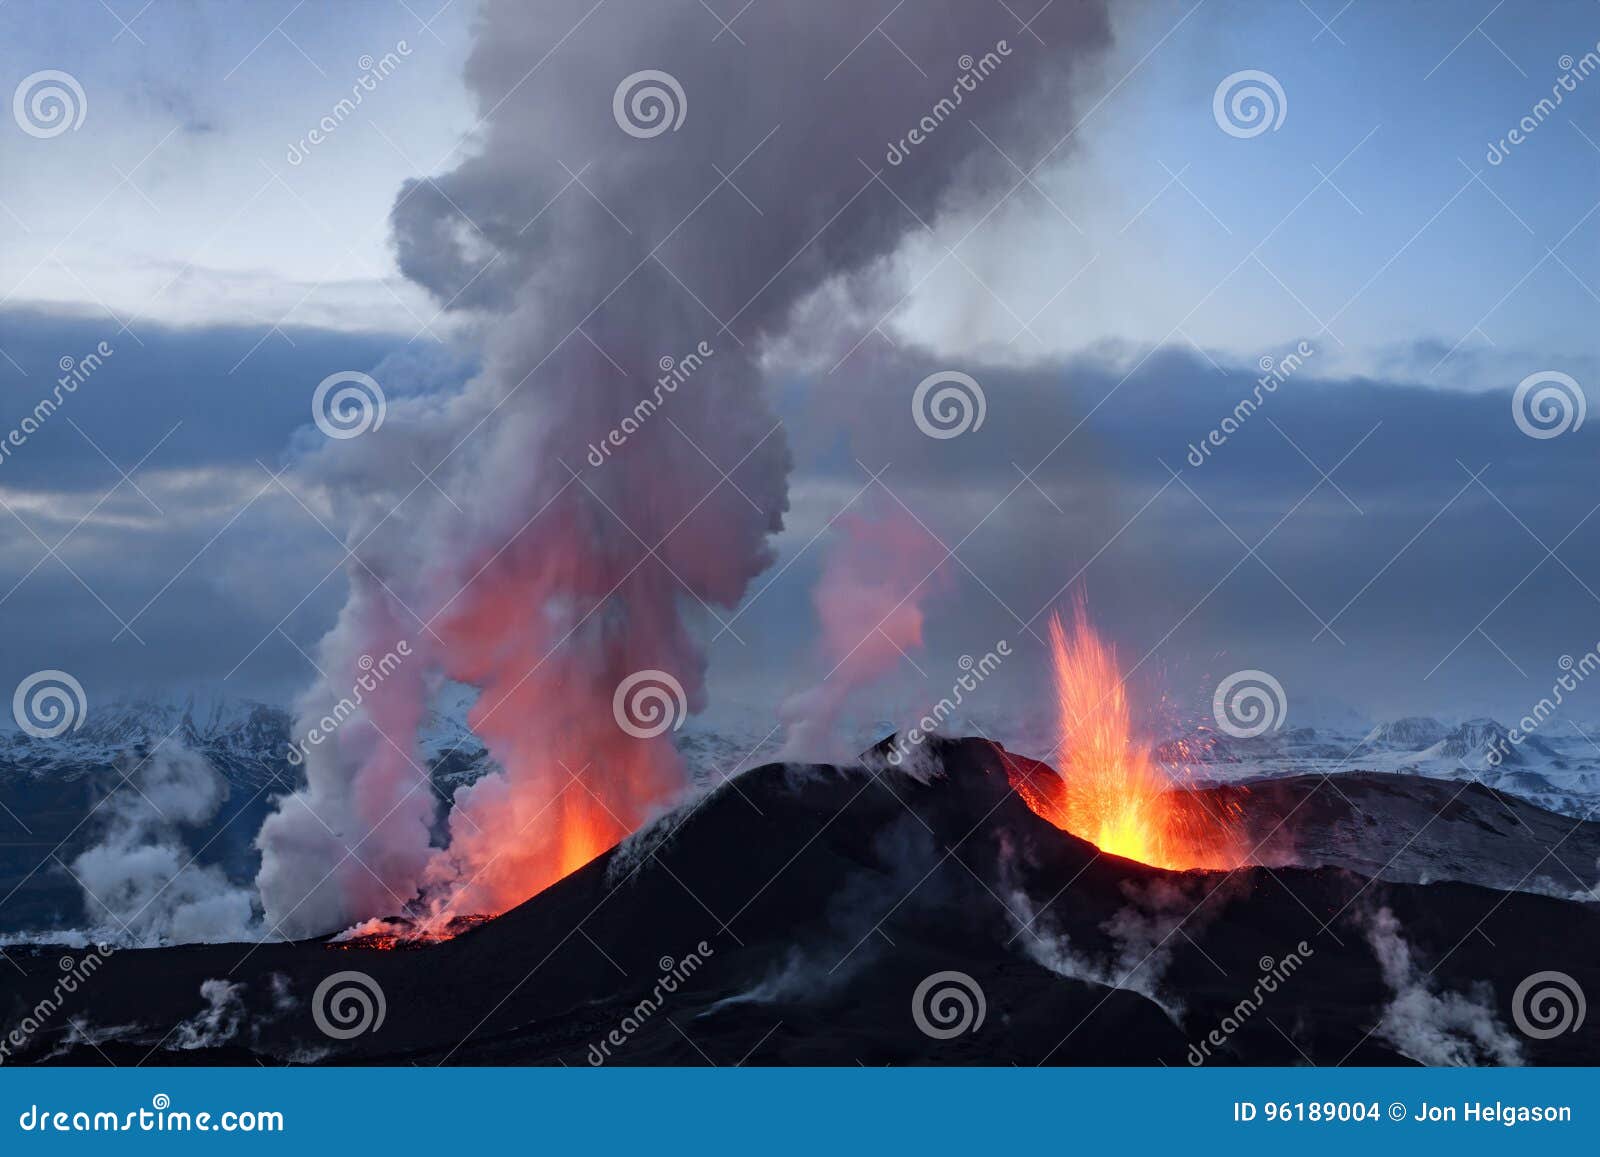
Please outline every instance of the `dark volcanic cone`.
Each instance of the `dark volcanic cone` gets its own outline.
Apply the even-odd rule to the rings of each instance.
[[[1591,905],[1464,885],[1378,882],[1338,868],[1173,873],[1105,855],[1036,816],[1010,786],[1017,774],[1055,774],[984,740],[929,740],[924,779],[890,768],[772,765],[754,770],[647,829],[519,907],[449,941],[405,952],[313,942],[117,952],[11,1061],[248,1063],[258,1059],[339,1063],[1182,1064],[1218,1024],[1234,1025],[1206,1063],[1404,1063],[1417,1052],[1389,1010],[1399,988],[1413,984],[1449,1012],[1453,993],[1478,1004],[1531,1063],[1592,1063],[1600,1057],[1591,1031],[1531,1041],[1514,1032],[1509,1001],[1524,976],[1553,969],[1600,993],[1600,971],[1587,948],[1600,934],[1600,913]],[[335,973],[359,971],[382,996],[382,1022],[346,1039],[328,1035],[329,1010],[315,993]],[[19,956],[28,973],[0,995],[13,1022],[49,993],[61,951]],[[226,981],[242,1012],[234,1032],[195,1030],[220,990],[206,980]],[[1250,1016],[1239,1017],[1240,1001],[1293,954],[1297,965]],[[958,972],[969,1002],[912,1003],[947,990]],[[358,1006],[333,1028],[364,1023]]]

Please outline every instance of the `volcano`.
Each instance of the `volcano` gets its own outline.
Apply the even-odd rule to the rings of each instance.
[[[1521,1032],[1513,1000],[1526,977],[1557,970],[1582,990],[1600,991],[1600,969],[1588,948],[1600,934],[1596,905],[1461,882],[1418,883],[1336,864],[1169,871],[1106,853],[1035,814],[1020,788],[1058,778],[1054,769],[983,739],[928,738],[904,771],[868,758],[853,766],[773,764],[755,769],[649,826],[518,907],[447,940],[397,952],[371,938],[126,950],[110,956],[7,1057],[11,1063],[121,1064],[1072,1064],[1595,1063],[1600,1057],[1593,1026],[1536,1039]],[[12,1023],[40,1009],[68,965],[82,966],[87,950],[9,949],[27,976],[8,979],[3,999]],[[1305,801],[1312,787],[1278,784],[1251,801],[1252,826]],[[1508,820],[1479,838],[1490,845],[1553,837]],[[1348,813],[1306,805],[1302,827],[1343,823]],[[1397,821],[1421,826],[1427,818],[1411,804]],[[1408,776],[1379,777],[1405,797]],[[1592,847],[1594,824],[1571,836]],[[1362,796],[1375,812],[1387,795]]]

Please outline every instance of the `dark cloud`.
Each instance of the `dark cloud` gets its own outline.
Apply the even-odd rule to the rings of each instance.
[[[63,374],[61,358],[81,361],[104,344],[113,351],[71,395],[59,414],[0,463],[0,485],[104,489],[118,476],[72,426],[72,422],[126,469],[171,431],[152,463],[167,469],[281,459],[290,432],[310,421],[310,395],[320,378],[338,369],[373,369],[397,344],[392,337],[342,334],[288,327],[280,334],[254,326],[171,328],[139,320],[125,333],[109,317],[24,310],[0,311],[0,345],[17,365],[0,360],[0,388],[5,405],[0,420],[7,432],[51,392]]]
[[[9,635],[0,681],[5,686],[42,667],[77,673],[96,702],[121,693],[151,694],[195,688],[284,699],[313,672],[275,625],[305,648],[325,629],[344,592],[340,545],[284,488],[270,484],[298,430],[310,426],[312,391],[325,375],[343,369],[374,370],[397,396],[459,380],[463,371],[445,352],[423,342],[394,352],[395,339],[291,329],[281,334],[237,327],[172,329],[141,322],[128,334],[100,317],[11,310],[0,314],[0,345],[18,365],[0,364],[0,439],[17,430],[21,445],[6,444],[0,474],[0,607]],[[55,404],[63,356],[81,363],[104,342],[112,352]],[[291,473],[283,480],[326,521],[326,504]],[[38,418],[40,399],[49,399],[54,410]],[[129,621],[143,644],[121,629]]]
[[[953,546],[987,517],[960,549],[953,582],[930,595],[924,671],[986,649],[1002,634],[1018,641],[1019,658],[1003,676],[1026,692],[1043,670],[1036,646],[999,601],[1027,620],[1081,567],[1094,611],[1133,662],[1161,643],[1139,674],[1146,702],[1164,694],[1204,698],[1210,680],[1244,665],[1277,671],[1300,705],[1335,700],[1378,715],[1410,711],[1519,713],[1547,690],[1556,660],[1600,642],[1600,606],[1582,584],[1600,591],[1600,531],[1589,428],[1542,442],[1520,434],[1495,370],[1467,376],[1473,392],[1297,376],[1281,387],[1198,469],[1184,458],[1255,386],[1251,369],[1223,374],[1191,355],[1165,350],[1130,375],[1090,359],[1028,370],[969,366],[988,396],[984,427],[946,442],[925,438],[911,421],[910,393],[936,363],[860,353],[835,374],[789,380],[779,391],[779,410],[802,466],[793,483],[794,528],[736,627],[746,646],[725,635],[711,649],[713,708],[731,698],[766,711],[809,676],[794,663],[814,635],[810,597],[826,537],[791,564],[791,558],[866,480],[858,456],[944,541]],[[118,623],[12,516],[2,511],[8,648],[0,685],[47,666],[76,671],[97,700],[111,694],[215,685],[263,638],[268,639],[225,687],[287,700],[311,668],[273,628],[342,556],[331,537],[282,491],[264,497],[208,547],[209,540],[267,480],[255,460],[277,469],[296,435],[313,445],[308,392],[332,367],[376,367],[397,398],[433,399],[471,371],[445,352],[422,343],[385,355],[392,339],[293,331],[294,344],[239,327],[169,330],[139,325],[143,348],[124,335],[104,369],[0,467],[4,498],[51,545],[119,480],[114,468],[62,419],[71,417],[127,470],[179,420],[183,425],[133,477],[164,509],[160,515],[125,484],[62,547],[62,558],[122,617],[131,617],[192,559],[196,560],[134,625],[148,645],[121,636]],[[1,344],[29,373],[5,367],[6,429],[31,410],[61,351],[86,352],[115,329],[97,319],[14,312],[0,316]],[[346,583],[337,572],[285,622],[285,631],[306,649],[332,622]],[[930,688],[907,667],[904,686],[884,689],[882,712]],[[1205,598],[1246,552],[1218,517],[1251,546],[1305,498],[1262,547]],[[1300,450],[1327,470],[1377,426],[1332,477],[1355,507],[1321,481]],[[1175,484],[1134,517],[1169,479],[1163,459],[1199,496]],[[1295,596],[1328,621],[1346,642],[1335,643]]]
[[[907,694],[943,690],[938,670],[1005,637],[1018,641],[1019,658],[1000,678],[1002,703],[1042,689],[1043,655],[1019,620],[1043,634],[1041,613],[1079,571],[1094,613],[1138,672],[1142,702],[1176,699],[1197,717],[1220,676],[1247,666],[1280,676],[1303,723],[1339,704],[1376,716],[1418,711],[1519,714],[1548,691],[1561,655],[1580,656],[1600,641],[1600,529],[1590,426],[1547,441],[1526,437],[1513,422],[1510,391],[1485,372],[1470,393],[1373,381],[1316,379],[1314,354],[1195,468],[1187,456],[1257,391],[1255,368],[1224,373],[1183,351],[1159,351],[1132,371],[1086,358],[1027,370],[963,364],[986,392],[983,427],[943,442],[926,437],[912,421],[912,391],[942,363],[863,350],[834,375],[819,373],[786,392],[785,416],[806,468],[794,492],[825,495],[790,538],[797,549],[875,472],[937,537],[957,551],[955,590],[933,594],[927,609],[928,682],[906,667]],[[740,672],[726,686],[749,694],[745,657],[766,631],[775,639],[793,629],[781,607],[801,596],[816,575],[813,547],[739,621],[750,648],[724,644],[714,658]],[[1600,704],[1579,697],[1576,717],[1585,724]]]

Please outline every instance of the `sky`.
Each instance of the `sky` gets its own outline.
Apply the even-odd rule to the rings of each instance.
[[[765,713],[827,671],[813,598],[844,509],[909,518],[948,556],[922,594],[923,636],[859,709],[880,716],[944,695],[966,656],[1014,642],[995,696],[1026,705],[1041,687],[1043,618],[1080,584],[1146,702],[1200,703],[1234,669],[1270,670],[1287,689],[1292,721],[1523,712],[1600,637],[1600,527],[1592,472],[1595,426],[1531,438],[1514,421],[1512,391],[1529,375],[1559,371],[1590,393],[1600,376],[1600,77],[1576,78],[1548,117],[1533,110],[1600,40],[1595,4],[1202,3],[1119,4],[1109,44],[1074,75],[1071,101],[1041,92],[1027,151],[958,111],[933,134],[983,134],[984,192],[942,203],[869,272],[828,282],[763,339],[764,383],[792,453],[787,510],[770,565],[724,624],[705,618],[710,708]],[[482,363],[484,319],[474,303],[498,272],[444,294],[402,271],[393,213],[483,148],[488,98],[468,84],[476,7],[467,0],[337,4],[12,0],[0,10],[0,76],[11,91],[42,69],[70,73],[83,92],[81,125],[55,135],[0,122],[0,430],[17,430],[73,360],[111,349],[54,414],[0,461],[0,612],[7,629],[0,687],[45,668],[72,671],[95,701],[195,689],[285,702],[315,676],[310,656],[346,601],[346,509],[324,475],[302,469],[328,442],[312,422],[312,391],[333,371],[371,372],[394,403],[445,404]],[[916,59],[916,4],[874,0],[861,28],[839,29],[839,63],[937,103],[963,69],[957,60]],[[969,373],[985,395],[985,422],[953,438],[929,438],[913,420],[912,390],[931,373]],[[1213,99],[1227,76],[1267,72],[1281,91],[1276,128],[1222,127]],[[738,70],[741,16],[734,0],[687,0],[681,24]],[[995,2],[983,54],[1005,39],[1007,70],[1063,48],[1036,42],[1018,5]],[[1198,465],[1190,457],[1273,365],[1301,348],[1300,365]],[[881,155],[858,156],[867,197],[892,197],[905,171]],[[760,238],[763,210],[724,195],[711,207],[724,229]],[[575,154],[554,188],[606,205]],[[1489,151],[1530,115],[1539,121],[1491,162]],[[430,493],[432,461],[399,462]],[[805,207],[806,170],[797,164],[787,194]],[[469,512],[482,495],[464,488],[446,498]],[[596,28],[628,3],[602,0]],[[582,28],[556,48],[587,52]],[[730,167],[755,142],[728,142]]]

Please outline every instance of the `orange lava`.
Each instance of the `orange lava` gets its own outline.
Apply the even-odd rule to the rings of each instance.
[[[1103,642],[1089,624],[1084,603],[1077,601],[1071,634],[1054,615],[1049,628],[1057,699],[1062,786],[1040,784],[1020,793],[1035,813],[1111,854],[1167,869],[1229,869],[1240,865],[1244,858],[1236,814],[1208,808],[1200,796],[1174,785],[1167,770],[1155,762],[1149,749],[1133,735],[1129,701],[1113,648]]]
[[[456,918],[430,925],[404,917],[374,918],[358,924],[327,941],[326,947],[333,950],[380,950],[385,951],[418,949],[445,942],[492,919],[488,914]]]

